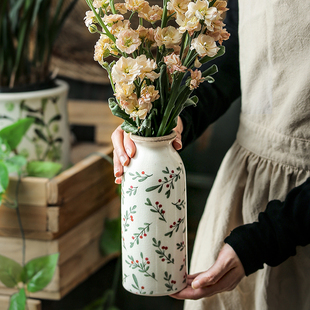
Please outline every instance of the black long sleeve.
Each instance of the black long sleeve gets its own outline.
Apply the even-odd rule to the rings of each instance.
[[[245,270],[246,276],[262,268],[264,263],[270,266],[277,266],[291,256],[296,255],[296,246],[304,246],[310,243],[310,177],[306,182],[290,191],[284,202],[277,200],[273,200],[269,202],[265,211],[259,214],[258,222],[237,227],[231,233],[224,241],[232,246],[242,263]]]
[[[225,21],[227,30],[231,35],[228,41],[223,42],[227,53],[211,62],[206,64],[206,68],[215,63],[218,66],[219,72],[214,75],[215,82],[211,84],[204,82],[193,94],[198,95],[199,101],[196,107],[192,106],[184,109],[180,116],[181,116],[183,123],[183,130],[182,137],[183,147],[198,138],[209,125],[214,122],[227,111],[233,101],[239,97],[241,93],[240,88],[239,59],[238,23],[238,0],[229,0],[229,9]],[[202,72],[205,68],[201,68]]]

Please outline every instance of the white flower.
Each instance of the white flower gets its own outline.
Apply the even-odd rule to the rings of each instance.
[[[176,45],[179,45],[181,41],[182,37],[182,35],[176,28],[172,26],[170,26],[163,28],[157,27],[154,34],[154,37],[157,44],[159,46],[165,45],[166,48],[172,48]]]
[[[94,13],[92,12],[94,11],[88,11],[87,10],[86,15],[84,18],[85,25],[88,27],[92,24],[97,22],[97,19]]]
[[[93,2],[93,6],[98,9],[101,8],[106,8],[109,4],[109,0],[96,0]]]
[[[105,15],[103,18],[103,21],[110,26],[111,26],[115,23],[124,19],[123,15],[117,14],[113,14],[109,15]]]
[[[190,35],[194,35],[192,34],[196,31],[200,31],[201,29],[201,25],[199,20],[195,15],[190,18],[190,19],[185,17],[185,15],[181,15],[181,14],[177,16],[176,21],[179,26],[180,26],[178,30],[179,30],[180,33],[185,33],[183,32],[188,31]]]
[[[114,83],[125,83],[130,84],[134,82],[134,81],[138,76],[141,72],[141,67],[137,62],[136,60],[130,57],[126,58],[125,57],[121,57],[116,63],[113,67],[111,72],[112,74],[112,78]]]
[[[188,6],[191,1],[189,0],[170,0],[167,5],[167,9],[173,11],[174,11],[178,14],[185,14],[188,8]]]
[[[166,63],[167,67],[168,70],[170,74],[174,73],[175,71],[184,72],[187,70],[187,67],[183,66],[182,65],[179,55],[177,55],[174,53],[173,53],[165,57],[164,58],[164,62]]]
[[[142,80],[145,78],[149,79],[152,81],[153,81],[159,77],[161,73],[157,73],[154,71],[157,67],[155,60],[149,59],[144,55],[141,55],[137,57],[136,60],[138,64],[141,69],[140,70],[139,78]]]
[[[210,57],[212,57],[216,55],[219,49],[216,44],[214,39],[211,36],[203,34],[200,34],[197,38],[193,39],[191,45],[190,49],[192,50],[195,49],[198,54],[198,55],[202,57],[207,55]]]
[[[140,45],[142,42],[139,36],[138,32],[137,32],[132,29],[127,29],[120,31],[117,36],[116,45],[119,50],[126,53],[130,54],[136,50]]]
[[[102,34],[100,37],[100,39],[96,42],[94,56],[94,60],[97,61],[102,64],[104,58],[108,57],[110,54],[117,55],[118,53],[112,40],[107,36]]]

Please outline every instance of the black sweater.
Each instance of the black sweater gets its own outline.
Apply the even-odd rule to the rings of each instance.
[[[263,267],[264,263],[273,266],[277,266],[291,256],[296,254],[296,246],[304,246],[310,243],[310,177],[305,183],[293,189],[287,196],[284,202],[274,200],[269,202],[265,211],[259,214],[258,222],[241,226],[233,230],[224,241],[231,245],[242,262],[246,275],[250,274]],[[216,83],[212,84],[205,83],[197,89],[196,94],[200,99],[196,107],[188,107],[181,113],[184,129],[182,135],[182,139],[184,147],[201,135],[206,128],[220,117],[229,107],[232,102],[241,95],[240,89],[238,29],[238,0],[229,0],[230,9],[226,16],[227,29],[231,34],[230,39],[225,42],[226,54],[213,62],[219,66],[219,71],[215,76]]]

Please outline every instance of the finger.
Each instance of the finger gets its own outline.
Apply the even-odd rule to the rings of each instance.
[[[114,149],[113,155],[114,165],[114,173],[117,178],[123,174],[123,167],[121,166],[128,165],[130,159],[129,158],[125,150],[124,145],[124,132],[121,128],[120,126],[113,132],[111,137]]]
[[[180,117],[178,117],[178,120],[177,125],[174,129],[177,135],[174,141],[173,142],[173,147],[177,150],[183,149],[182,148],[182,141],[181,136],[183,129],[183,123]]]
[[[188,286],[183,290],[177,293],[169,296],[174,298],[183,300],[186,299],[191,299],[196,300],[202,298],[209,297],[218,293],[231,290],[235,288],[244,276],[241,270],[233,269],[227,274],[219,280],[216,284],[206,287],[195,289],[191,288],[193,287]]]
[[[124,134],[123,144],[127,155],[131,158],[133,158],[135,154],[136,150],[136,148],[135,144],[132,139],[131,139],[129,134],[125,133]]]
[[[241,267],[243,268],[241,263],[237,255],[233,249],[226,243],[221,250],[216,261],[213,266],[210,267],[206,272],[202,273],[196,277],[192,283],[193,288],[198,288],[215,284],[217,282],[226,274],[232,269],[236,267]]]

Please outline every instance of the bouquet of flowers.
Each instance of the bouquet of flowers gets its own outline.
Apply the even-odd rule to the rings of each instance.
[[[108,73],[115,97],[109,99],[109,105],[113,114],[124,119],[122,129],[137,135],[148,137],[168,135],[176,125],[178,116],[185,107],[197,104],[198,100],[197,96],[191,96],[193,90],[206,81],[210,83],[215,80],[210,76],[217,72],[217,67],[214,65],[203,71],[199,70],[202,65],[219,56],[223,55],[225,51],[222,42],[230,37],[224,26],[222,14],[227,10],[227,1],[217,0],[163,0],[163,8],[156,5],[151,6],[146,0],[125,0],[125,3],[114,3],[114,0],[85,0],[91,10],[86,12],[85,23],[91,33],[99,33],[100,37],[95,46],[94,58]],[[131,28],[131,19],[136,14],[140,22],[136,30]],[[112,57],[116,59],[109,63],[104,59]]]

